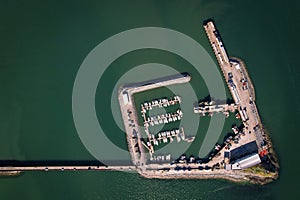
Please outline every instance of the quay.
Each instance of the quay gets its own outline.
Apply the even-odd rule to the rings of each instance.
[[[255,104],[255,97],[254,88],[248,74],[243,62],[239,59],[233,58],[229,58],[227,54],[223,43],[220,35],[213,22],[214,21],[206,21],[204,24],[204,28],[211,44],[219,64],[221,70],[223,74],[234,101],[238,108],[239,113],[245,127],[245,128],[249,134],[254,133],[253,141],[256,141],[259,150],[258,154],[259,153],[267,148],[265,140],[266,137],[263,128],[257,108]]]

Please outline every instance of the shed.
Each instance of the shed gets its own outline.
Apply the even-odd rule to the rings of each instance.
[[[125,105],[129,103],[129,97],[127,92],[124,92],[123,95],[123,101]]]
[[[261,160],[258,154],[256,153],[254,154],[252,154],[244,157],[238,160],[234,163],[232,165],[232,169],[245,169],[256,165],[262,162],[261,161]]]

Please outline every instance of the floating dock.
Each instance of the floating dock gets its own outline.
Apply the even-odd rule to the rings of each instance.
[[[141,111],[142,113],[146,113],[146,111],[151,110],[157,107],[161,108],[163,107],[167,108],[166,107],[172,106],[178,104],[180,104],[182,100],[181,101],[181,97],[177,96],[174,96],[174,98],[168,99],[167,98],[155,99],[151,101],[142,103],[141,106]]]
[[[143,112],[143,120],[144,126],[145,128],[151,126],[153,126],[161,124],[165,124],[173,122],[180,120],[181,120],[182,116],[183,118],[183,113],[180,108],[176,112],[172,113],[168,113],[155,116],[151,116],[147,117]]]

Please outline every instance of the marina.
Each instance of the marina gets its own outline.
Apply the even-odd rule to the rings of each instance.
[[[149,151],[151,158],[154,151],[154,146],[158,146],[161,143],[172,143],[175,139],[177,142],[178,143],[182,141],[189,142],[189,143],[194,141],[195,137],[186,137],[183,127],[180,128],[182,129],[176,129],[164,131],[162,131],[155,135],[150,133],[148,129],[145,129],[145,130],[148,134],[148,138],[146,142],[143,142],[143,144]]]
[[[125,127],[127,140],[128,144],[128,148],[133,162],[138,168],[138,171],[145,171],[145,167],[147,162],[147,155],[144,151],[144,147],[149,150],[154,151],[142,142],[141,130],[138,124],[138,116],[137,110],[135,106],[133,95],[135,93],[166,86],[176,84],[180,84],[189,82],[191,80],[191,76],[187,74],[181,74],[162,78],[148,81],[144,82],[125,85],[119,89],[119,93],[118,94],[120,107]],[[156,123],[160,123],[159,122],[158,116],[151,121],[151,117],[149,123],[156,121]],[[172,117],[168,115],[163,118],[169,120]],[[159,105],[154,102],[154,105]],[[173,122],[173,116],[172,119]]]
[[[163,98],[157,99],[147,102],[141,103],[141,111],[143,120],[144,130],[148,137],[146,141],[142,143],[145,148],[149,150],[150,156],[151,161],[154,153],[155,153],[154,146],[158,146],[161,142],[166,143],[172,143],[176,137],[177,142],[185,141],[186,142],[192,142],[195,137],[187,137],[186,139],[185,133],[183,127],[179,128],[174,128],[176,129],[162,131],[156,134],[150,133],[149,127],[150,127],[162,124],[166,124],[174,122],[179,121],[183,118],[183,112],[179,107],[175,112],[171,112],[154,116],[147,115],[147,111],[157,108],[164,108],[173,106],[182,103],[182,98],[176,95],[172,98],[168,99],[169,98]]]

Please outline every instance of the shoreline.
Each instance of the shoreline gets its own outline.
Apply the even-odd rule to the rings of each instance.
[[[232,181],[236,183],[248,182],[252,184],[264,185],[278,179],[278,173],[274,173],[273,175],[267,176],[258,175],[258,174],[241,171],[238,172],[234,174],[218,173],[214,173],[208,172],[204,174],[192,174],[194,173],[186,174],[175,174],[163,176],[161,174],[157,175],[153,175],[153,174],[149,175],[138,173],[143,177],[149,179],[186,179],[184,180],[193,179],[218,179]]]
[[[273,142],[272,142],[270,134],[270,130],[269,132],[264,126],[261,120],[260,116],[258,117],[260,126],[262,129],[267,142],[268,142],[268,147],[269,155],[271,155],[273,159],[270,159],[270,160],[274,166],[275,164],[276,169],[275,174],[276,172],[276,176],[275,181],[279,176],[279,167],[280,169],[279,161],[278,157],[274,148]],[[235,57],[228,58],[236,61],[240,64],[241,68],[249,83],[250,91],[251,95],[253,100],[256,101],[255,92],[255,91],[252,79],[250,77],[247,67],[245,63],[241,58]],[[257,113],[258,115],[258,111],[256,106]]]

